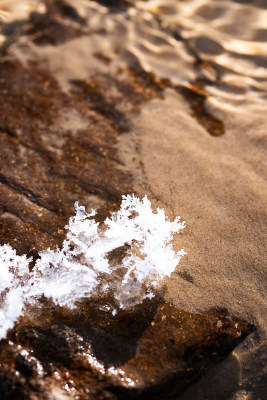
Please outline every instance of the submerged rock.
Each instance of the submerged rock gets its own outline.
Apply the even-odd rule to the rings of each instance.
[[[145,398],[162,399],[175,398],[202,374],[214,362],[222,359],[248,334],[252,331],[252,325],[233,317],[224,309],[214,309],[198,314],[190,314],[158,300],[146,301],[131,311],[119,311],[116,316],[111,316],[108,298],[89,302],[83,301],[77,310],[71,311],[65,308],[59,308],[44,300],[42,311],[29,310],[30,317],[23,317],[9,333],[7,339],[2,341],[0,347],[0,388],[3,400],[28,399],[55,399],[57,391],[62,393],[62,398],[83,399],[106,399]]]

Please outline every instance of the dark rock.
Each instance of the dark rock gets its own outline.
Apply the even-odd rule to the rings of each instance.
[[[120,163],[116,155],[117,132],[106,119],[91,111],[88,102],[80,107],[69,97],[61,92],[55,80],[46,72],[32,65],[25,70],[18,61],[0,61],[0,90],[2,94],[0,101],[1,108],[0,129],[1,152],[0,159],[0,175],[1,197],[0,208],[2,217],[0,223],[1,241],[10,243],[21,253],[29,253],[34,250],[38,251],[51,245],[60,244],[64,234],[64,227],[73,211],[73,204],[78,198],[82,203],[85,196],[95,195],[107,202],[109,210],[119,203],[122,194],[131,192],[131,178],[120,168]],[[74,113],[84,122],[86,129],[69,130],[63,120]],[[63,121],[63,127],[59,120]]]
[[[40,398],[52,399],[56,387],[72,394],[71,398],[82,399],[122,399],[129,398],[148,399],[164,399],[175,398],[203,373],[214,362],[223,359],[252,329],[252,325],[231,316],[225,309],[214,309],[198,314],[190,314],[157,300],[145,302],[131,311],[121,311],[113,318],[108,310],[109,299],[83,301],[75,311],[57,307],[44,300],[40,311],[32,309],[26,314],[32,317],[21,318],[6,340],[2,341],[0,347],[0,385],[3,400],[11,400],[20,398],[33,399],[36,392]],[[40,380],[45,384],[41,387]]]

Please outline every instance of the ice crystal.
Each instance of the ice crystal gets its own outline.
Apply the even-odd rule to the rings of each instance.
[[[29,271],[29,264],[31,260],[25,256],[18,256],[15,250],[8,245],[0,246],[0,300],[2,305],[0,309],[0,338],[5,337],[7,330],[12,327],[17,318],[23,311],[24,304],[31,302],[43,295],[51,299],[58,305],[73,308],[78,299],[95,295],[107,294],[112,295],[119,308],[128,308],[148,297],[153,297],[153,290],[165,276],[170,276],[185,253],[182,249],[175,253],[170,243],[174,235],[186,226],[178,217],[171,223],[165,215],[164,210],[158,208],[156,213],[153,213],[150,201],[145,197],[141,200],[133,195],[123,196],[120,210],[114,213],[101,225],[94,220],[95,210],[88,214],[84,207],[75,202],[76,215],[69,220],[66,238],[61,248],[49,249],[42,252],[31,273]],[[111,262],[109,258],[111,252],[124,246],[128,249],[122,261]],[[115,308],[111,308],[113,316],[117,312]]]

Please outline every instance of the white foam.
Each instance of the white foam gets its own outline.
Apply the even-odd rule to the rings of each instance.
[[[157,209],[156,214],[152,211],[150,201],[145,197],[141,200],[132,195],[123,196],[120,211],[112,213],[111,218],[107,218],[102,227],[93,218],[95,211],[87,213],[84,207],[75,202],[76,215],[70,218],[67,228],[67,235],[61,249],[53,250],[49,248],[41,253],[31,274],[28,267],[31,260],[25,256],[18,256],[15,250],[8,245],[0,246],[0,299],[2,303],[0,310],[0,338],[5,337],[7,330],[11,328],[18,317],[23,311],[23,305],[28,302],[32,304],[34,300],[43,295],[52,299],[57,304],[61,306],[75,307],[75,302],[81,298],[99,295],[106,293],[113,296],[119,307],[124,308],[130,307],[146,298],[152,298],[154,288],[158,285],[159,281],[173,272],[185,252],[181,250],[175,253],[170,243],[174,235],[186,226],[179,221],[180,217],[171,223],[166,216],[163,209]],[[110,262],[108,257],[110,252],[127,244],[129,249],[121,263]],[[116,314],[117,310],[113,309],[112,315]]]

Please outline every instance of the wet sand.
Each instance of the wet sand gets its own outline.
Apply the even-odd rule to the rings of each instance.
[[[166,291],[165,298],[177,307],[196,312],[216,305],[225,307],[237,315],[255,324],[256,332],[234,351],[228,359],[207,374],[201,381],[190,388],[181,399],[264,399],[267,395],[267,348],[266,344],[267,318],[266,233],[267,199],[266,166],[267,121],[265,111],[266,103],[266,54],[264,48],[255,58],[262,57],[264,67],[252,69],[236,60],[223,75],[216,84],[209,82],[206,89],[209,94],[205,109],[224,122],[225,134],[219,137],[212,137],[194,117],[190,106],[176,90],[166,89],[164,101],[156,99],[142,107],[141,114],[133,121],[133,135],[121,137],[120,148],[123,159],[135,173],[135,189],[140,196],[147,194],[155,206],[165,207],[167,215],[180,215],[188,226],[176,240],[177,249],[183,247],[188,254],[183,260],[172,277],[164,282]],[[218,8],[219,16],[208,25],[205,33],[206,37],[218,38],[222,44],[224,34],[213,27],[220,25],[221,15],[232,14],[238,5],[229,2],[227,11],[224,4],[220,8],[216,2],[208,2],[205,13]],[[232,28],[232,35],[239,30],[240,47],[232,58],[241,57],[241,38],[245,47],[250,45],[241,34],[249,20],[241,19],[238,26]],[[254,19],[255,25],[245,34],[252,39],[259,10],[247,6],[247,19]],[[203,58],[216,60],[218,71],[220,62],[228,58],[230,53],[220,56],[209,55]],[[232,36],[226,43],[229,49],[234,42]],[[178,78],[172,72],[169,76],[174,83]],[[260,85],[259,93],[255,91],[255,85]],[[196,36],[196,24],[191,35]],[[224,49],[217,47],[218,53],[222,53]],[[176,16],[177,20],[181,21],[183,16]],[[193,18],[194,22],[200,22],[199,18]],[[253,53],[249,59],[253,64]],[[257,77],[262,75],[261,84]],[[168,17],[174,21],[175,16]]]
[[[225,115],[226,135],[216,138],[212,137],[189,116],[182,98],[171,90],[168,90],[164,101],[155,100],[143,107],[140,117],[136,118],[133,138],[124,136],[121,140],[121,151],[126,160],[134,154],[133,167],[136,171],[136,192],[141,195],[147,194],[153,201],[154,206],[164,207],[168,215],[179,215],[186,221],[187,227],[177,239],[177,248],[183,247],[187,253],[171,278],[165,281],[166,289],[166,299],[180,308],[196,312],[214,306],[225,307],[237,315],[255,324],[257,332],[234,351],[232,355],[205,380],[181,398],[186,399],[193,399],[263,398],[266,373],[264,369],[266,365],[266,271],[266,187],[260,165],[263,160],[261,141],[257,141],[246,129],[244,118],[239,120],[234,116]],[[267,126],[264,116],[258,125],[258,132],[263,134]],[[249,397],[236,397],[239,390],[248,392]],[[260,385],[262,392],[257,394]]]

